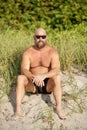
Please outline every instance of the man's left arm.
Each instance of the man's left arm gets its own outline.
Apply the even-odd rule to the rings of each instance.
[[[60,64],[59,55],[57,51],[53,52],[53,53],[51,61],[51,69],[49,70],[50,71],[44,74],[45,78],[51,78],[59,74],[60,72]]]

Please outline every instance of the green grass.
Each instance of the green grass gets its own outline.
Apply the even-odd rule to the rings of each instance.
[[[9,90],[12,83],[15,82],[16,77],[18,74],[19,72],[20,74],[20,68],[21,54],[23,50],[29,46],[32,42],[32,35],[33,35],[32,33],[28,33],[23,31],[9,30],[4,31],[6,32],[0,32],[0,77],[4,78],[5,80],[5,85],[6,87],[5,92],[8,93],[9,93]],[[1,84],[0,89],[2,89],[2,85]]]
[[[0,91],[4,91],[5,93],[9,93],[9,92],[11,85],[12,84],[16,82],[16,77],[20,72],[20,67],[21,55],[24,49],[34,43],[33,37],[34,33],[34,29],[27,30],[11,30],[9,29],[5,31],[0,31],[0,80],[2,77],[5,81],[4,87],[0,86]],[[48,44],[56,48],[59,52],[61,64],[61,69],[70,71],[72,67],[79,67],[77,68],[81,70],[85,69],[87,72],[87,27],[83,25],[81,25],[77,27],[70,31],[64,31],[60,32],[56,30],[53,30],[49,28],[46,30],[48,34]]]

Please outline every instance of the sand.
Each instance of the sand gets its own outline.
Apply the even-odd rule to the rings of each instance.
[[[22,103],[22,109],[26,116],[22,117],[16,121],[12,119],[12,115],[14,114],[15,108],[15,88],[16,86],[14,84],[11,90],[10,95],[4,95],[0,102],[0,130],[87,130],[87,74],[74,69],[70,75],[68,72],[63,72],[61,73],[62,81],[62,88],[63,92],[62,101],[63,112],[64,112],[67,118],[66,120],[60,120],[55,111],[55,101],[53,95],[54,94],[32,94],[26,93]]]

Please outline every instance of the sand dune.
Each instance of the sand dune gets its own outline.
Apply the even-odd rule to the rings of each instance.
[[[9,96],[5,95],[2,99],[0,105],[0,130],[87,130],[87,74],[86,74],[82,72],[78,72],[77,70],[72,70],[74,71],[70,74],[66,72],[63,72],[61,73],[62,81],[63,92],[62,101],[63,110],[65,114],[67,117],[66,121],[65,119],[64,121],[59,119],[55,111],[55,102],[53,96],[53,94],[48,95],[34,94],[26,94],[23,100],[22,104],[22,108],[25,114],[25,116],[17,120],[16,122],[14,119],[13,121],[11,116],[14,114],[15,108],[15,85],[12,87],[11,92]]]

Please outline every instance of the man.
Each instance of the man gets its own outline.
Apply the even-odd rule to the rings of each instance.
[[[60,119],[65,119],[63,116],[61,108],[61,89],[60,72],[60,64],[58,52],[53,48],[47,45],[46,40],[47,42],[47,35],[44,29],[42,28],[40,28],[36,30],[34,37],[35,45],[33,45],[24,51],[23,56],[22,54],[21,71],[21,75],[19,75],[17,79],[16,96],[16,111],[14,117],[16,118],[20,117],[22,113],[21,112],[21,103],[24,96],[25,92],[26,91],[34,93],[38,92],[43,93],[49,93],[53,92],[54,97],[56,102],[56,110],[58,115]]]

